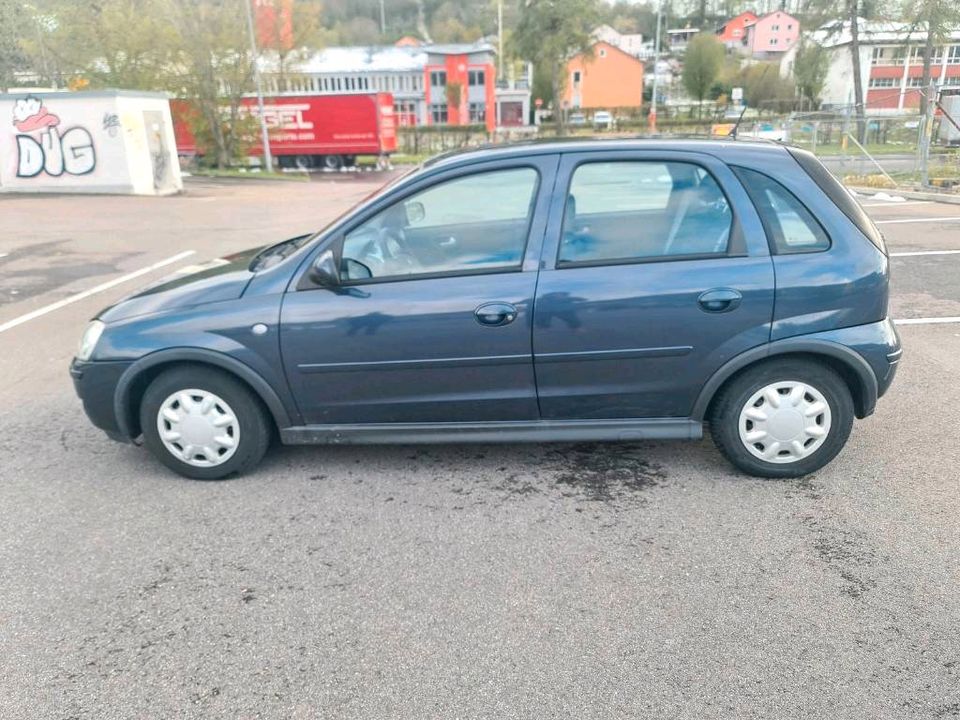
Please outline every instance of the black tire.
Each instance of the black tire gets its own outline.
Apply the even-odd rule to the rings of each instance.
[[[266,412],[258,398],[242,383],[226,373],[216,369],[193,365],[176,367],[162,373],[150,383],[141,401],[139,416],[146,447],[165,465],[184,477],[201,480],[218,480],[250,470],[260,462],[269,446],[272,435]],[[188,464],[172,454],[161,440],[157,424],[158,413],[165,400],[173,394],[184,389],[205,390],[222,398],[231,408],[239,426],[239,442],[233,455],[222,464],[209,467],[199,467]]]
[[[708,418],[712,437],[719,450],[738,469],[750,475],[768,478],[793,478],[805,476],[817,471],[833,460],[847,442],[852,426],[855,412],[850,390],[842,378],[830,367],[814,361],[787,358],[781,360],[773,359],[748,369],[728,382],[720,391],[714,401]],[[829,404],[831,419],[830,428],[821,445],[808,456],[785,464],[766,461],[753,455],[740,438],[739,424],[741,411],[754,394],[767,385],[785,381],[800,381],[817,390]]]
[[[343,157],[340,155],[323,155],[322,165],[325,169],[337,171],[343,167]]]

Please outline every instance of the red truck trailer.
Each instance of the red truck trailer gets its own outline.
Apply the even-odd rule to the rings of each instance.
[[[321,167],[336,169],[354,164],[357,156],[364,155],[387,156],[396,150],[397,140],[392,95],[388,93],[334,95],[287,95],[264,98],[264,112],[269,132],[271,153],[281,167]],[[178,153],[182,156],[204,155],[204,148],[198,147],[187,120],[193,110],[189,101],[174,99],[171,103]],[[256,97],[244,97],[240,109],[256,117],[259,113]],[[250,149],[250,156],[262,156],[262,145],[258,143]]]

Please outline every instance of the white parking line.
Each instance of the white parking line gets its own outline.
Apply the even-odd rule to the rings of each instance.
[[[889,257],[913,257],[918,256],[941,255],[947,255],[960,254],[960,250],[937,250],[935,251],[920,251],[902,252],[890,253]]]
[[[916,218],[881,220],[874,221],[876,225],[887,224],[918,223],[943,222],[949,222],[960,221],[960,217],[953,216],[955,217],[938,217]]]
[[[949,324],[960,323],[960,316],[946,317],[912,318],[900,319],[895,319],[894,322],[898,325],[911,325],[934,324]]]
[[[14,327],[78,301],[99,293],[173,263],[195,254],[195,250],[188,250],[167,258],[135,271],[96,286],[25,314],[0,325],[0,334]]]
[[[932,201],[906,201],[902,202],[886,201],[882,202],[861,203],[861,207],[878,207],[893,208],[911,205],[920,205],[931,204]]]

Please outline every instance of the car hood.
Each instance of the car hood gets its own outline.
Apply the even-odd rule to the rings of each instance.
[[[248,269],[252,259],[265,245],[196,265],[187,266],[124,298],[100,313],[99,318],[105,322],[121,320],[136,316],[201,304],[238,299],[254,274]]]

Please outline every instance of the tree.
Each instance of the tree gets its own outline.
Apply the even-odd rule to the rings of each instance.
[[[813,105],[819,105],[819,101],[823,88],[829,66],[829,58],[828,51],[820,45],[815,43],[803,42],[799,48],[793,66],[793,75],[796,86],[802,97],[806,99]]]
[[[860,19],[859,15],[860,5],[860,0],[846,0],[847,17],[850,24],[850,32],[851,36],[850,47],[854,86],[854,109],[857,125],[857,140],[862,144],[865,140],[866,124],[860,52],[859,31]]]
[[[685,54],[682,75],[682,81],[688,93],[692,96],[697,98],[699,106],[698,116],[702,117],[702,102],[707,93],[719,75],[723,65],[724,57],[724,47],[713,34],[704,32],[696,35],[689,44]]]
[[[24,17],[23,8],[19,0],[0,0],[0,92],[4,92],[16,82],[16,71],[22,68],[25,61],[23,49],[20,39],[21,34],[28,20]]]
[[[243,154],[246,145],[253,141],[251,117],[241,109],[242,96],[252,88],[253,67],[247,33],[245,0],[162,0],[162,10],[171,23],[175,42],[175,55],[170,67],[177,70],[168,80],[177,93],[192,100],[196,108],[196,123],[193,129],[210,142],[213,160],[218,167],[226,167]]]
[[[527,0],[511,38],[514,51],[550,74],[550,82],[559,134],[564,134],[565,124],[562,110],[559,106],[567,80],[567,61],[576,54],[589,52],[592,42],[591,33],[599,17],[597,0]]]
[[[97,0],[86,4],[60,0],[47,4],[48,20],[41,53],[49,55],[62,74],[82,78],[80,85],[153,90],[162,88],[170,71],[172,32],[152,0]]]
[[[791,80],[780,77],[778,63],[760,63],[748,66],[740,73],[740,83],[744,90],[744,99],[747,105],[761,111],[787,111],[793,103],[795,96],[795,87]]]
[[[297,57],[305,47],[312,52],[320,49],[326,42],[326,32],[323,26],[323,4],[318,0],[289,0],[288,4],[281,3],[272,16],[273,22],[268,26],[259,25],[258,41],[261,51],[270,50],[276,53],[278,82],[281,89],[284,87],[288,63],[293,58]]]
[[[955,0],[913,0],[906,9],[907,14],[917,26],[922,27],[925,33],[923,53],[922,88],[925,95],[930,85],[931,79],[931,66],[934,47],[947,40],[951,32],[960,22],[960,8]],[[921,106],[921,115],[926,119],[929,107],[925,96]]]

